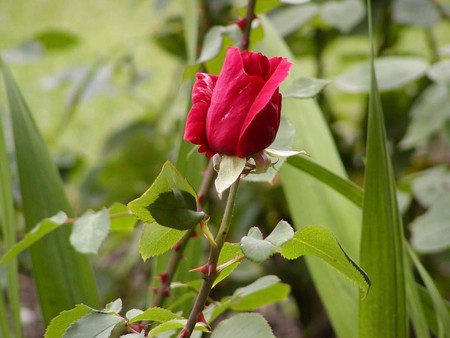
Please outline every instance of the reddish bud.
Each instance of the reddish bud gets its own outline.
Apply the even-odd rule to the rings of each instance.
[[[168,279],[168,274],[169,273],[166,272],[162,273],[159,275],[158,276],[159,279],[161,283],[166,283]]]

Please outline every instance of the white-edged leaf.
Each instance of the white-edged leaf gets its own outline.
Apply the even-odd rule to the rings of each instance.
[[[275,246],[279,248],[282,245],[289,240],[293,238],[294,234],[294,231],[291,225],[287,222],[281,219],[269,236],[267,236],[265,240],[271,243]]]
[[[315,97],[331,82],[328,80],[312,78],[302,77],[295,80],[291,86],[286,89],[282,94],[284,98],[294,98],[303,99]]]
[[[248,235],[243,237],[241,240],[241,247],[242,251],[246,257],[255,262],[261,262],[267,259],[275,253],[280,251],[283,244],[293,238],[294,232],[291,226],[287,222],[282,220],[277,225],[272,232],[266,239],[262,239],[262,234],[258,228],[254,227],[250,228]]]
[[[236,156],[231,156],[223,155],[220,163],[219,172],[215,182],[216,191],[220,194],[230,187],[240,176],[245,166],[246,160],[245,158],[240,158]]]
[[[379,89],[384,91],[397,89],[415,80],[424,75],[428,67],[428,62],[424,59],[416,57],[402,57],[397,56],[393,57],[383,57],[375,60],[375,68],[377,80],[379,85]],[[368,63],[363,63],[356,66],[350,70],[338,76],[335,80],[336,85],[341,91],[352,93],[367,93],[370,88],[370,67]]]
[[[97,254],[100,247],[109,232],[110,220],[108,210],[104,208],[100,211],[95,213],[92,211],[88,211],[75,221],[73,227],[70,237],[70,241],[77,251],[84,253]]]
[[[268,148],[264,151],[269,155],[275,157],[288,157],[298,155],[302,153],[301,151],[285,150],[280,150]]]
[[[64,212],[60,211],[55,215],[49,218],[45,219],[39,223],[28,233],[24,237],[21,241],[17,243],[12,247],[1,257],[0,261],[0,265],[5,263],[9,261],[16,256],[40,239],[63,224],[67,220],[67,216]]]
[[[143,311],[139,309],[131,309],[127,311],[125,317],[130,321],[134,318],[138,316],[144,312],[145,311]]]
[[[106,313],[119,313],[122,309],[122,300],[119,298],[112,302],[108,303],[105,307],[101,312]]]

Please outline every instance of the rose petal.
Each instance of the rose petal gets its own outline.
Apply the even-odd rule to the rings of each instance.
[[[250,108],[243,125],[241,130],[240,137],[246,137],[247,130],[256,118],[258,114],[262,113],[267,114],[263,109],[272,99],[276,90],[277,90],[282,81],[287,77],[289,70],[292,65],[287,59],[279,57],[275,58],[271,58],[269,61],[271,65],[270,77],[262,88],[257,96],[254,100]]]
[[[235,155],[242,126],[253,102],[253,98],[257,97],[264,85],[264,81],[261,77],[249,75],[244,71],[243,64],[240,52],[236,47],[228,49],[225,61],[214,90],[208,114],[206,118],[206,135],[209,146],[213,151],[228,155]]]
[[[281,108],[281,95],[277,89],[271,100],[253,119],[250,125],[242,131],[238,144],[237,152],[237,156],[242,157],[246,157],[261,151],[269,146],[274,141],[280,124]]]
[[[185,131],[184,135],[184,139],[194,144],[201,145],[199,151],[206,152],[209,157],[208,153],[212,153],[207,145],[206,132],[206,123],[207,115],[214,89],[218,78],[217,76],[205,73],[197,73],[197,80],[193,86],[192,99],[193,104],[187,118]]]

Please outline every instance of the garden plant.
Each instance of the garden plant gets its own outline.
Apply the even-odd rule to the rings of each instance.
[[[0,5],[0,36],[0,66],[4,85],[0,97],[0,337],[90,338],[201,337],[224,338],[322,337],[363,338],[450,337],[450,255],[450,5],[440,0],[389,0],[377,2],[352,0],[183,0],[68,2],[32,1],[27,5],[9,0]],[[9,29],[21,21],[25,39]],[[28,27],[25,19],[35,13]]]

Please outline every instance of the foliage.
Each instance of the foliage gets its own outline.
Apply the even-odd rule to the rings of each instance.
[[[0,90],[0,282],[0,336],[46,337],[182,337],[193,320],[193,338],[210,331],[212,337],[294,337],[299,327],[301,337],[446,337],[450,335],[450,290],[446,268],[449,259],[450,147],[450,7],[444,1],[402,0],[382,2],[353,0],[161,1],[96,2],[44,1],[23,6],[11,0],[0,4],[1,65],[4,90]],[[214,168],[193,146],[182,140],[195,72],[220,74],[228,46],[247,48],[259,52],[269,57],[284,57],[294,64],[289,76],[279,89],[283,96],[281,125],[274,143],[260,155],[245,159],[224,155]],[[20,311],[30,310],[35,321],[20,322]],[[35,284],[38,297],[22,297],[32,293],[31,283]],[[205,306],[194,300],[204,296]]]

